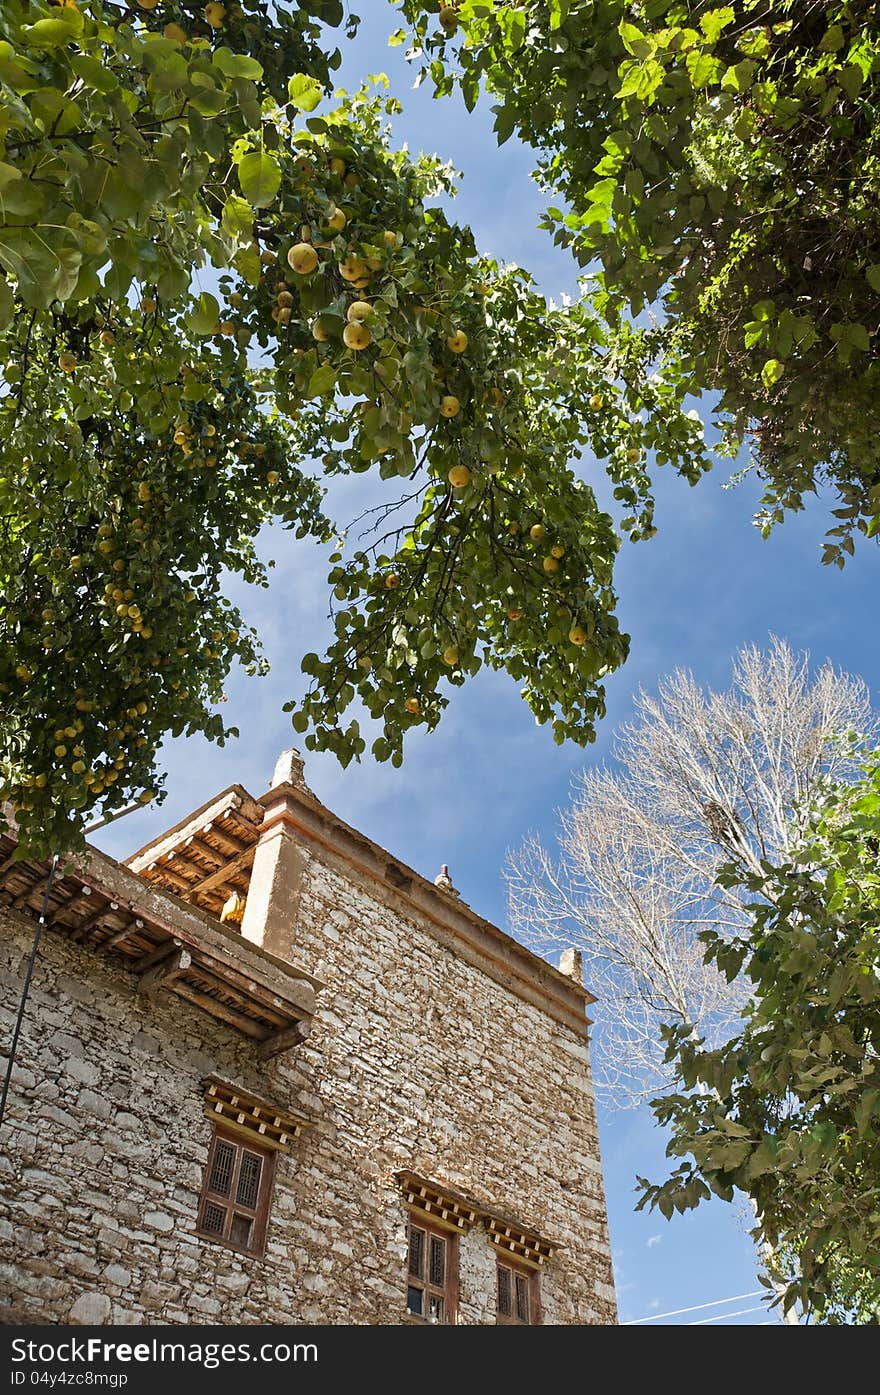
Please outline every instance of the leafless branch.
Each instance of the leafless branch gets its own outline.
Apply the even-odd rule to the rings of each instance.
[[[702,691],[691,673],[679,669],[660,683],[657,694],[638,693],[635,719],[620,730],[614,747],[618,769],[586,769],[579,775],[571,804],[562,814],[555,856],[534,836],[509,856],[506,871],[512,932],[545,955],[573,943],[584,951],[590,988],[599,995],[594,1054],[597,1087],[606,1101],[619,1105],[640,1102],[665,1083],[660,1025],[685,1021],[712,1046],[727,1038],[747,999],[747,984],[727,979],[705,963],[699,933],[710,927],[729,938],[748,923],[739,895],[715,885],[718,867],[731,861],[760,874],[762,861],[783,859],[797,839],[799,811],[825,775],[844,779],[857,763],[844,736],[849,729],[868,737],[878,729],[865,683],[828,665],[811,674],[808,658],[774,637],[765,653],[750,645],[738,652],[727,692]]]

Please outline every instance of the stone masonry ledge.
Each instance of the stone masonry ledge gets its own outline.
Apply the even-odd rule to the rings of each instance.
[[[290,783],[276,785],[258,799],[265,811],[261,830],[263,835],[276,824],[287,825],[302,842],[348,877],[353,869],[377,897],[425,925],[436,940],[523,999],[586,1038],[590,1022],[585,1008],[597,999],[583,984],[563,973],[478,914],[465,903],[443,891],[414,870],[394,860],[389,853],[337,817],[306,788]]]
[[[46,915],[47,928],[99,951],[118,953],[138,976],[138,991],[151,995],[168,990],[261,1043],[260,1054],[266,1056],[297,1046],[308,1034],[320,980],[248,941],[197,907],[150,883],[90,845],[86,853],[66,859],[55,878]],[[34,916],[39,912],[48,876],[48,864],[13,859],[14,842],[8,834],[0,840],[0,895],[13,909]]]

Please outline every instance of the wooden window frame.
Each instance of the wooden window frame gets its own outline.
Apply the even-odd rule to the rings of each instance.
[[[233,1250],[240,1254],[260,1258],[265,1252],[268,1223],[275,1177],[276,1150],[262,1147],[243,1134],[215,1126],[204,1173],[197,1214],[196,1233],[200,1238]],[[260,1157],[262,1165],[255,1206],[248,1206],[235,1199],[243,1158],[246,1153]],[[225,1194],[212,1189],[210,1185],[217,1151],[221,1144],[230,1145],[235,1149],[228,1190]],[[210,1204],[222,1208],[225,1213],[222,1233],[204,1228],[201,1222],[205,1209]],[[236,1215],[245,1217],[252,1222],[251,1238],[247,1245],[242,1245],[231,1238],[231,1226]]]
[[[540,1296],[540,1272],[507,1257],[496,1256],[496,1325],[541,1325],[542,1319]],[[511,1279],[511,1312],[507,1314],[502,1313],[500,1299],[501,1280],[500,1276],[502,1270],[508,1271]],[[524,1319],[517,1315],[517,1280],[525,1284],[528,1304],[528,1318]]]
[[[444,1319],[436,1325],[456,1325],[458,1317],[459,1275],[459,1231],[432,1224],[430,1220],[414,1213],[409,1214],[407,1228],[406,1269],[407,1291],[407,1314],[410,1319],[434,1325],[431,1317],[425,1309],[429,1307],[431,1297],[438,1298],[444,1303]],[[442,1287],[430,1282],[431,1239],[441,1241],[445,1244],[444,1282]],[[414,1230],[421,1232],[426,1236],[423,1248],[421,1274],[414,1274],[411,1269],[412,1247],[411,1237]],[[423,1310],[420,1314],[410,1307],[410,1293],[411,1289],[418,1289],[423,1295],[422,1306]]]

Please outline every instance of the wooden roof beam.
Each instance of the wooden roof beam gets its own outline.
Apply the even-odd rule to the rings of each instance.
[[[183,980],[179,978],[169,984],[170,990],[215,1017],[223,1020],[245,1035],[260,1040],[269,1035],[269,1030],[266,1026],[199,991]]]
[[[72,942],[80,942],[86,938],[92,930],[106,917],[120,909],[119,903],[114,900],[107,900],[104,904],[71,930],[69,937]]]
[[[138,992],[150,995],[162,988],[169,986],[189,969],[192,963],[192,956],[187,948],[181,947],[142,973],[138,985]]]
[[[126,940],[131,935],[145,928],[145,923],[140,917],[132,917],[118,930],[113,933],[100,947],[105,951],[115,948]]]
[[[303,1044],[310,1034],[311,1024],[306,1021],[300,1021],[285,1029],[275,1032],[260,1043],[257,1049],[258,1060],[263,1064],[278,1055],[296,1049]]]
[[[158,860],[164,853],[181,846],[189,836],[196,834],[208,824],[225,815],[241,821],[246,829],[252,830],[261,822],[263,809],[242,786],[235,785],[228,788],[188,815],[179,823],[131,855],[123,864],[137,873]]]
[[[256,844],[244,849],[228,862],[225,863],[193,886],[190,894],[205,894],[222,885],[237,872],[252,863],[255,854]]]

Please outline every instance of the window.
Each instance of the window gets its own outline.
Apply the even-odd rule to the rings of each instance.
[[[540,1309],[538,1275],[525,1268],[499,1261],[497,1265],[497,1324],[537,1325],[541,1322]]]
[[[454,1324],[456,1320],[458,1276],[457,1271],[457,1235],[433,1228],[410,1217],[408,1233],[408,1270],[407,1311],[432,1323]]]
[[[274,1152],[256,1147],[217,1130],[213,1140],[204,1177],[197,1229],[199,1235],[253,1255],[263,1255],[269,1206],[274,1175]]]

